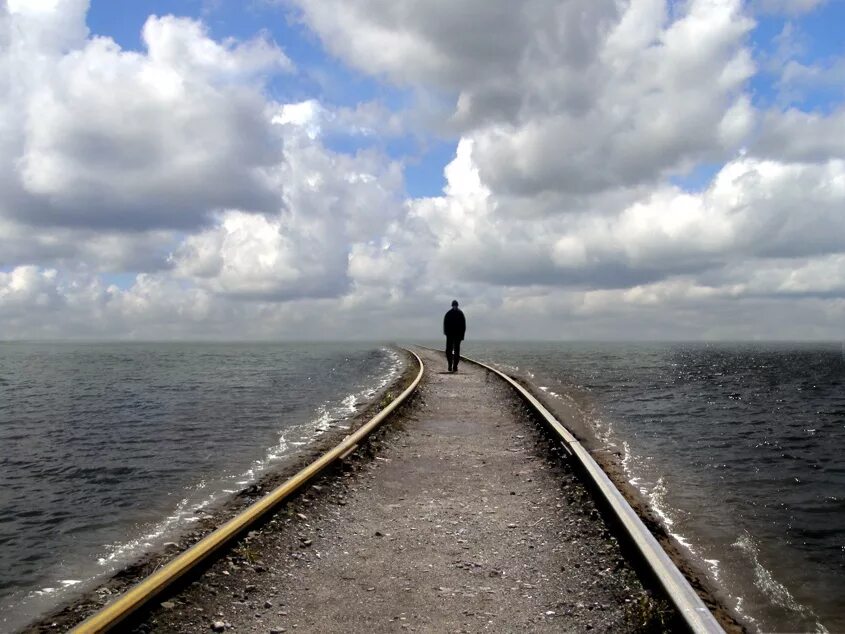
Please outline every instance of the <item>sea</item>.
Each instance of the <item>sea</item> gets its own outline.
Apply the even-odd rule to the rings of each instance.
[[[333,426],[343,427],[356,411],[402,371],[402,356],[392,346],[372,343],[0,343],[0,631],[12,631],[188,528],[200,513],[256,480],[277,462],[302,449]],[[708,574],[753,631],[845,632],[845,351],[842,344],[716,343],[467,342],[462,351],[528,380],[550,405],[579,415],[600,446],[617,454],[626,474],[686,551]]]
[[[627,477],[699,566],[706,570],[732,606],[754,630],[766,632],[845,632],[845,348],[842,343],[637,343],[466,343],[461,352],[528,379],[554,408],[555,403],[580,412],[603,447],[618,454]]]
[[[404,360],[395,349],[371,343],[228,343],[0,343],[0,632],[13,632],[187,529],[206,510],[257,480],[266,471],[333,427],[347,426],[349,417],[399,374]]]

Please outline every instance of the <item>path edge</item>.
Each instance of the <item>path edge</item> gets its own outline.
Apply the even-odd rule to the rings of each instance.
[[[598,493],[629,541],[634,547],[667,598],[691,632],[698,634],[725,634],[725,631],[687,579],[674,563],[609,477],[573,434],[528,390],[507,374],[486,363],[461,355],[461,359],[485,369],[498,376],[511,386],[540,418],[543,423],[560,442],[569,455],[576,459],[580,468],[589,480],[588,484]],[[437,352],[443,351],[421,345],[417,347]]]
[[[112,631],[121,624],[135,616],[181,580],[210,561],[229,544],[265,518],[282,503],[325,470],[351,453],[401,405],[413,394],[423,378],[425,367],[421,359],[414,351],[400,346],[415,359],[419,367],[418,374],[406,389],[368,421],[338,444],[266,495],[134,586],[71,630],[69,634],[95,634]]]

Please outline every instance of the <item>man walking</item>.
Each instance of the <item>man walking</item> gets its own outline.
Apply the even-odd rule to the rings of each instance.
[[[450,372],[457,372],[458,364],[460,357],[460,343],[464,338],[466,327],[466,323],[464,314],[458,307],[458,300],[452,300],[452,308],[444,315],[443,330],[446,340],[446,356]]]

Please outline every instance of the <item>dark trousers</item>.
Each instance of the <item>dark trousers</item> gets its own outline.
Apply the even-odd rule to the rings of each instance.
[[[447,336],[446,349],[446,356],[449,368],[449,370],[457,370],[458,364],[460,357],[460,348],[461,340],[456,337],[451,337]]]

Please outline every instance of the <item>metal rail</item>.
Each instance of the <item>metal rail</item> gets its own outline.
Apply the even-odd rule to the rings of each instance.
[[[590,481],[625,531],[668,598],[691,631],[697,634],[724,634],[724,630],[680,571],[607,475],[582,445],[537,398],[511,377],[494,367],[462,355],[462,359],[482,367],[495,374],[511,385],[538,414],[551,431],[560,439],[565,449],[577,459]],[[441,351],[425,347],[436,352]]]
[[[404,349],[414,357],[419,365],[419,372],[411,384],[395,399],[365,424],[348,436],[339,444],[248,508],[182,553],[166,565],[143,580],[112,602],[71,630],[71,634],[90,634],[110,631],[147,606],[177,582],[206,562],[234,539],[256,523],[292,494],[332,464],[348,455],[400,405],[408,398],[418,385],[423,375],[424,366],[419,356],[411,350]]]

